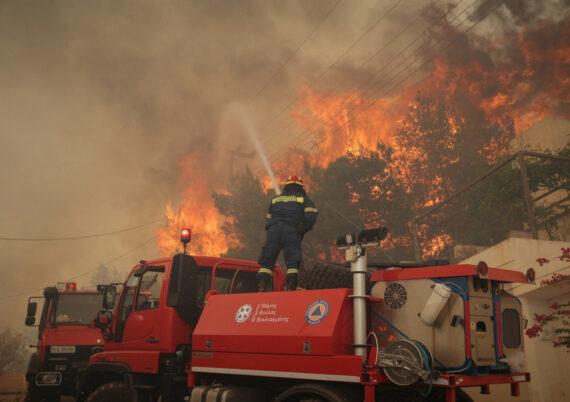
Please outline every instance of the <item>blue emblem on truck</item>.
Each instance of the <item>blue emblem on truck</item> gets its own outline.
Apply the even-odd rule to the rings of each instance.
[[[329,305],[327,301],[323,300],[319,300],[312,303],[307,309],[305,315],[306,322],[309,324],[318,324],[325,319],[328,314],[329,310]]]

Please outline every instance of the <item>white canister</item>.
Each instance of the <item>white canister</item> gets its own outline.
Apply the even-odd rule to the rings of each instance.
[[[446,304],[450,297],[452,292],[450,288],[443,284],[438,283],[433,287],[433,291],[423,309],[419,315],[420,319],[427,325],[433,326],[439,315]]]

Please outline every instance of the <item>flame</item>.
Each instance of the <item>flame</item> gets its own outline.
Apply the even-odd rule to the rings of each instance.
[[[217,209],[212,195],[215,190],[210,180],[202,172],[207,163],[206,157],[198,152],[193,152],[182,159],[180,163],[182,180],[187,185],[177,209],[169,202],[164,210],[168,223],[166,227],[158,231],[158,245],[160,252],[167,256],[181,251],[180,234],[181,228],[190,227],[192,231],[192,240],[189,246],[190,253],[197,255],[218,256],[224,255],[231,248],[239,245],[235,237],[227,234],[222,230],[223,226],[229,219],[223,216]]]
[[[341,156],[360,155],[365,151],[374,152],[379,141],[391,145],[394,150],[394,158],[389,174],[398,179],[410,193],[418,183],[430,188],[423,201],[413,207],[417,210],[428,208],[438,204],[456,189],[442,177],[430,171],[425,151],[411,142],[399,141],[396,135],[409,109],[415,107],[412,101],[417,94],[438,94],[446,104],[458,109],[448,111],[447,123],[450,136],[440,146],[450,151],[457,149],[456,137],[466,124],[461,115],[469,116],[501,125],[508,125],[506,118],[512,118],[517,134],[522,132],[546,117],[555,116],[570,118],[570,76],[567,71],[570,60],[570,22],[568,18],[558,23],[540,25],[496,41],[477,36],[469,46],[457,50],[462,56],[452,60],[443,55],[433,60],[431,69],[424,78],[388,96],[374,98],[364,91],[329,92],[303,87],[301,99],[292,114],[305,135],[295,146],[308,146],[308,153],[302,159],[323,168]],[[435,256],[454,241],[448,234],[438,234],[426,239],[427,230],[423,230],[422,252],[424,256]],[[509,152],[509,138],[494,138],[478,152],[491,164]],[[453,152],[448,152],[451,156],[442,162],[451,167],[460,162]],[[374,198],[383,191],[380,185],[371,190]],[[362,195],[353,193],[351,202],[357,202]],[[284,156],[284,160],[291,166],[291,156]],[[379,217],[369,213],[369,218],[375,222]],[[410,238],[398,239],[403,244],[408,243]],[[512,54],[503,58],[506,48]],[[416,133],[427,137],[432,133]]]
[[[300,99],[292,114],[299,124],[309,135],[303,138],[311,151],[309,156],[304,158],[312,164],[325,167],[338,158],[345,155],[361,155],[364,150],[374,150],[378,143],[387,141],[406,109],[406,105],[401,102],[399,97],[391,97],[376,99],[368,98],[365,94],[353,91],[333,94],[326,94],[320,93],[313,89],[306,87],[301,90]]]
[[[425,72],[424,77],[396,92],[380,97],[372,96],[373,91],[344,90],[325,92],[306,86],[301,87],[299,100],[291,112],[302,133],[295,139],[295,145],[276,159],[272,157],[272,167],[278,176],[302,175],[305,165],[325,167],[338,158],[347,155],[358,156],[368,152],[376,152],[378,143],[390,144],[394,151],[392,164],[383,175],[390,175],[401,182],[410,194],[419,183],[431,189],[413,208],[418,211],[436,205],[456,189],[442,177],[430,171],[424,150],[410,141],[400,141],[395,135],[402,126],[417,94],[438,94],[446,104],[458,109],[447,111],[446,122],[450,135],[439,146],[450,151],[442,163],[449,167],[460,162],[453,151],[457,148],[457,136],[466,124],[461,115],[503,124],[507,117],[512,118],[518,134],[548,116],[570,117],[570,76],[567,71],[570,60],[570,22],[568,17],[558,23],[546,22],[501,38],[488,39],[475,35],[467,37],[460,47],[432,60],[430,71]],[[159,232],[159,247],[162,252],[171,253],[179,249],[179,228],[189,225],[194,232],[191,248],[196,253],[220,256],[239,243],[222,229],[229,218],[222,216],[215,206],[211,192],[223,190],[223,186],[215,189],[211,181],[213,173],[202,174],[208,164],[205,155],[193,153],[181,161],[182,180],[186,187],[179,207],[167,206],[168,226]],[[427,238],[428,228],[421,228],[423,256],[435,256],[454,241],[450,235],[442,233]],[[508,151],[508,139],[494,139],[480,149],[480,154],[491,164]],[[366,197],[380,198],[391,196],[379,179]],[[411,240],[406,236],[386,238],[385,244],[389,247],[410,246]],[[382,216],[373,211],[366,211],[369,223],[382,222]],[[268,177],[262,177],[263,188],[269,190],[272,184]],[[363,194],[352,193],[352,202],[356,204]],[[308,177],[303,177],[309,188],[313,185]],[[431,133],[417,133],[427,137]]]

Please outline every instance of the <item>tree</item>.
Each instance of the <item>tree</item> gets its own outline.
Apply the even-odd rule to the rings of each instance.
[[[570,214],[570,205],[568,204],[570,199],[570,163],[566,161],[553,159],[541,158],[532,158],[528,161],[529,183],[532,192],[538,196],[543,196],[542,200],[535,204],[535,212],[536,218],[541,226],[545,228],[551,239],[565,239],[568,234],[567,231],[568,227],[562,228],[563,224],[569,224],[562,219]],[[543,152],[567,158],[570,158],[570,145],[566,145],[565,147],[555,152],[549,151],[543,151]]]
[[[512,120],[506,118],[498,122],[491,122],[481,113],[463,108],[460,112],[440,96],[419,94],[415,99],[394,138],[394,155],[393,174],[404,184],[413,214],[417,216],[450,197],[455,192],[481,175],[507,154],[509,141],[514,137],[514,128]],[[475,193],[465,195],[456,208],[449,207],[441,210],[430,218],[445,224],[423,224],[421,234],[424,255],[434,255],[447,246],[433,241],[440,239],[445,243],[451,243],[456,237],[471,244],[483,233],[488,237],[488,213],[497,208],[496,195],[506,195],[510,199],[514,194],[512,186],[490,185],[494,189],[500,192],[485,192],[489,197],[487,202],[481,202],[480,195]],[[505,173],[508,181],[513,173]]]
[[[373,151],[362,147],[323,166],[305,159],[304,175],[310,186],[310,194],[320,210],[320,217],[314,231],[305,237],[305,258],[337,259],[332,243],[340,234],[357,231],[364,227],[384,225],[390,229],[390,236],[383,245],[390,255],[384,254],[383,259],[410,259],[411,241],[409,222],[415,217],[442,201],[487,170],[503,156],[507,154],[509,141],[514,135],[513,121],[506,119],[496,122],[487,121],[481,113],[459,112],[441,97],[420,94],[414,100],[394,137],[391,145],[380,144]],[[495,181],[486,183],[485,195],[469,194],[462,201],[460,215],[456,211],[442,210],[436,218],[450,220],[454,225],[426,225],[421,233],[426,256],[433,255],[447,246],[455,239],[475,245],[489,235],[490,226],[496,229],[496,237],[512,225],[504,219],[525,211],[519,203],[510,215],[496,208],[500,198],[511,198],[519,189],[519,181],[512,179],[517,172],[510,166]],[[271,194],[264,191],[258,179],[246,171],[233,178],[231,191],[214,195],[219,210],[230,219],[223,231],[239,238],[239,246],[229,251],[229,255],[257,259],[259,245],[263,243],[263,215]],[[433,247],[434,239],[444,244]]]
[[[343,233],[355,233],[366,227],[384,225],[390,228],[392,241],[409,234],[406,224],[410,217],[404,189],[400,182],[389,173],[389,167],[392,162],[392,149],[379,144],[376,151],[361,150],[358,155],[349,155],[339,158],[324,168],[317,166],[306,165],[305,173],[314,185],[311,196],[319,208],[320,216],[314,232],[308,235],[306,253],[310,257],[331,260],[334,240]],[[397,241],[384,245],[391,250],[397,248]]]
[[[115,268],[108,267],[102,263],[95,272],[91,276],[90,282],[94,285],[115,283],[121,283],[124,279],[125,275]]]
[[[26,366],[29,353],[27,346],[27,342],[25,338],[22,334],[14,332],[8,328],[6,328],[0,332],[0,372],[9,371],[23,371]]]
[[[213,197],[217,208],[221,213],[229,218],[222,228],[223,232],[236,238],[239,246],[228,249],[227,256],[257,260],[259,256],[259,251],[264,242],[265,215],[271,198],[271,193],[264,191],[259,179],[247,169],[231,178],[232,187],[229,191],[222,193],[214,193]]]

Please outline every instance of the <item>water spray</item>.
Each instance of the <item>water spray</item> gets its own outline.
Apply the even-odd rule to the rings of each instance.
[[[276,181],[275,176],[263,147],[259,139],[258,133],[248,112],[242,104],[237,103],[233,103],[230,107],[237,117],[245,130],[249,139],[254,147],[262,162],[263,166],[271,181],[276,196],[281,194],[281,190]]]

